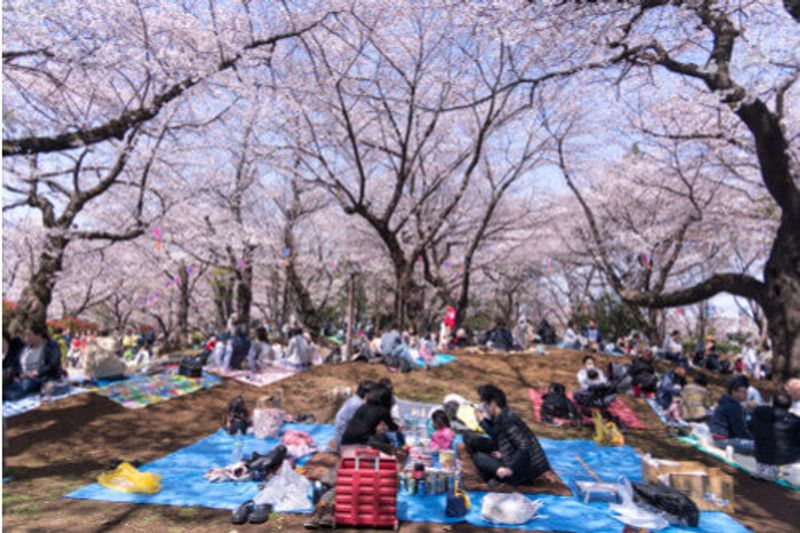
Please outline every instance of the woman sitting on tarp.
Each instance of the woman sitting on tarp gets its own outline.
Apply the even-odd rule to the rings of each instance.
[[[505,393],[496,386],[488,384],[478,387],[482,408],[478,413],[481,426],[489,437],[466,434],[464,438],[464,444],[482,478],[491,485],[500,481],[516,485],[530,485],[540,476],[550,469],[549,462],[537,438],[527,425],[508,407]]]
[[[252,343],[252,341],[247,337],[245,327],[241,325],[236,327],[236,335],[225,344],[224,353],[222,364],[223,370],[241,370],[245,368]]]
[[[286,350],[285,359],[285,363],[295,368],[303,370],[310,366],[312,358],[312,351],[307,340],[304,335],[302,327],[296,326],[288,330],[289,342]]]
[[[256,338],[252,343],[247,357],[249,369],[253,372],[258,372],[268,366],[274,360],[275,356],[273,349],[269,342],[267,330],[263,327],[259,327],[256,331]]]
[[[44,383],[48,381],[61,379],[61,351],[57,343],[48,337],[46,326],[42,323],[33,323],[24,331],[24,343],[17,342],[9,344],[9,349],[4,360],[4,378],[3,401],[14,401],[38,392]]]
[[[341,446],[356,445],[369,446],[385,453],[391,453],[395,450],[385,433],[392,431],[398,431],[399,427],[391,417],[392,401],[392,393],[389,388],[378,383],[371,389],[367,395],[366,403],[359,407],[348,423],[341,440]]]

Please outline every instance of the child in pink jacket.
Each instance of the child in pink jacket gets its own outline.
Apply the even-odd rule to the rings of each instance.
[[[450,422],[446,413],[442,410],[436,410],[431,416],[433,424],[436,429],[431,438],[430,448],[441,450],[451,449],[455,438],[455,434],[450,427]]]

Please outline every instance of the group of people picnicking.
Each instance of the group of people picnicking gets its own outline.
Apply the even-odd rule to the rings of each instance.
[[[551,468],[549,461],[535,434],[527,425],[508,405],[505,392],[492,384],[483,384],[476,389],[480,404],[472,407],[483,433],[463,431],[463,439],[466,450],[483,480],[492,488],[501,482],[516,485],[530,485]],[[342,455],[353,453],[358,448],[369,447],[398,458],[403,463],[407,453],[405,446],[406,442],[392,382],[388,377],[378,381],[365,380],[359,383],[356,392],[341,405],[335,417],[335,450]],[[430,434],[428,448],[438,450],[453,450],[456,437],[450,418],[443,407],[429,414],[434,431]],[[326,491],[321,497],[312,518],[306,525],[311,528],[331,526],[333,522],[333,504],[335,492],[335,470],[322,479]]]
[[[671,332],[660,349],[653,350],[642,336],[635,333],[610,348],[596,322],[591,319],[579,334],[571,322],[559,340],[553,327],[543,318],[535,332],[527,319],[519,321],[513,333],[500,318],[488,330],[473,337],[481,347],[499,351],[524,350],[536,344],[558,345],[587,351],[576,374],[578,389],[574,395],[576,403],[587,405],[624,392],[654,400],[666,420],[678,424],[706,424],[714,447],[731,452],[756,456],[759,476],[775,480],[780,466],[800,461],[800,375],[791,379],[766,402],[753,383],[764,377],[764,361],[758,357],[753,342],[748,341],[724,393],[715,404],[708,388],[708,372],[723,371],[713,337],[706,339],[702,350],[687,354],[678,332]],[[483,434],[467,431],[463,436],[465,448],[481,477],[491,486],[501,482],[522,485],[531,484],[551,466],[533,431],[509,408],[505,392],[488,383],[477,388],[480,405],[471,405]],[[225,370],[249,370],[254,372],[276,363],[305,370],[319,357],[318,349],[304,329],[295,323],[279,331],[261,326],[250,339],[245,328],[231,324],[219,334],[212,334],[199,346],[201,362]],[[46,382],[64,377],[64,367],[74,366],[99,341],[89,334],[64,336],[68,349],[66,355],[45,329],[31,325],[20,338],[3,337],[4,400],[14,400],[39,391]],[[379,382],[363,381],[335,415],[336,452],[345,453],[349,448],[368,446],[390,455],[403,455],[405,439],[391,380],[386,377]],[[418,368],[428,366],[436,354],[472,345],[466,331],[450,322],[437,334],[431,331],[418,335],[393,325],[379,336],[371,329],[356,331],[356,350],[379,357],[392,367]],[[153,334],[128,332],[115,338],[116,358],[137,361],[142,353],[157,350]],[[442,409],[431,414],[431,423],[435,430],[430,437],[431,448],[452,449],[455,436],[449,415]],[[597,364],[597,354],[618,351],[633,356],[629,364],[610,362],[605,373]],[[324,504],[311,522],[325,523],[331,516]],[[270,342],[270,333],[283,335],[286,346]],[[666,372],[658,372],[658,358],[672,365]]]

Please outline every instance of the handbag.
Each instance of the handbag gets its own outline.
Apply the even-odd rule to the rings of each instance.
[[[454,481],[447,494],[445,514],[448,517],[462,517],[466,515],[470,506],[470,502],[467,494],[458,487],[458,482]]]
[[[179,375],[191,378],[198,378],[202,377],[202,372],[203,366],[197,362],[192,360],[189,360],[180,362],[179,371]]]
[[[285,419],[285,412],[280,409],[268,406],[272,398],[264,396],[258,399],[253,414],[253,423],[255,438],[262,439],[272,437],[278,437],[282,425]]]

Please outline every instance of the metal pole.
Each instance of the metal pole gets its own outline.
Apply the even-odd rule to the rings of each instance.
[[[346,342],[344,358],[346,360],[350,360],[352,356],[352,343],[353,319],[354,297],[354,290],[356,274],[351,272],[348,285],[347,323],[346,336]]]

